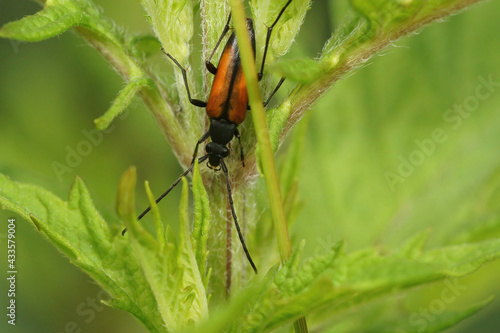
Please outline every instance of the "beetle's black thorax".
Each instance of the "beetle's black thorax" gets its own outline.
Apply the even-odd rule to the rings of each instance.
[[[209,156],[209,167],[217,168],[220,164],[220,160],[228,156],[229,154],[229,149],[225,146],[231,141],[234,136],[236,132],[237,124],[232,123],[229,121],[224,119],[220,119],[210,118],[210,129],[209,129],[211,140],[213,142],[208,143],[206,147],[206,151]]]
[[[235,134],[237,126],[237,124],[232,123],[229,121],[224,119],[220,119],[210,118],[210,126],[209,130],[212,143],[213,142],[225,146],[231,141]]]

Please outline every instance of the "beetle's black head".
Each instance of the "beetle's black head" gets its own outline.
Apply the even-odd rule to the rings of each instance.
[[[206,145],[206,151],[208,155],[209,160],[208,162],[208,166],[213,169],[217,170],[221,169],[219,167],[222,159],[228,156],[229,154],[229,150],[226,146],[213,142],[211,142]]]

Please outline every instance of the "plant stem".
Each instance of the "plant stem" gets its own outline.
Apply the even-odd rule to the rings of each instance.
[[[275,165],[273,151],[271,145],[261,94],[259,89],[254,56],[245,23],[246,19],[243,4],[241,0],[230,0],[230,4],[233,17],[233,24],[238,40],[238,45],[240,49],[240,55],[247,86],[249,101],[252,112],[253,120],[260,151],[260,158],[267,189],[274,226],[279,248],[281,261],[283,263],[290,257],[292,250],[283,206],[281,196]],[[308,332],[305,317],[298,319],[294,324],[295,330],[298,333]]]
[[[275,167],[274,158],[270,142],[266,120],[255,67],[255,62],[252,49],[245,24],[246,18],[242,2],[239,0],[231,0],[230,3],[232,11],[234,28],[238,39],[238,45],[240,49],[240,55],[247,86],[249,101],[252,113],[257,139],[259,145],[262,167],[266,183],[275,230],[277,234],[281,260],[284,263],[291,253],[291,245],[288,233],[286,221]]]

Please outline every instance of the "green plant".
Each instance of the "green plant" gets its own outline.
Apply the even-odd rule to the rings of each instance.
[[[131,229],[130,241],[107,229],[106,224],[92,206],[88,194],[79,179],[75,183],[67,204],[38,188],[19,184],[2,177],[2,204],[31,220],[76,264],[90,274],[113,298],[109,305],[130,311],[152,331],[179,330],[191,322],[201,323],[208,315],[207,294],[217,301],[223,296],[225,264],[217,260],[225,251],[225,243],[203,232],[211,221],[211,230],[224,230],[225,219],[218,216],[212,219],[206,205],[209,201],[214,215],[226,213],[219,208],[225,206],[221,181],[208,184],[208,200],[196,172],[193,182],[195,205],[193,236],[188,235],[186,188],[183,192],[181,240],[176,246],[172,232],[167,230],[165,241],[159,217],[155,214],[157,240],[150,236],[134,220],[132,191],[135,173],[130,169],[124,176],[120,190],[120,216]],[[274,329],[303,315],[326,309],[335,313],[416,285],[470,273],[482,263],[498,256],[500,244],[495,240],[465,245],[444,247],[431,251],[422,251],[425,233],[410,239],[406,245],[383,257],[373,248],[345,255],[338,244],[324,255],[311,259],[307,264],[299,265],[299,249],[283,268],[275,267],[260,281],[252,279],[241,295],[235,295],[226,309],[211,317],[206,329],[218,332],[225,330],[260,331]],[[176,6],[170,3],[142,1],[160,44],[151,36],[142,37],[130,36],[121,32],[88,1],[46,1],[44,10],[38,14],[4,26],[0,32],[1,36],[32,41],[54,36],[72,27],[101,52],[125,79],[127,83],[108,112],[96,121],[97,128],[104,129],[127,105],[136,92],[145,100],[183,166],[190,161],[192,145],[203,131],[205,115],[187,104],[181,78],[177,74],[178,96],[167,89],[168,83],[148,68],[146,56],[163,45],[183,63],[187,63],[193,26],[191,2],[187,1]],[[424,24],[445,16],[469,5],[472,1],[417,1],[409,2],[387,1],[350,1],[362,18],[357,16],[327,42],[319,60],[306,59],[277,63],[274,70],[300,82],[282,104],[267,113],[273,151],[277,150],[290,128],[298,121],[313,102],[339,79],[396,39],[419,28]],[[251,198],[241,198],[242,193],[252,193],[253,189],[248,186],[257,175],[254,136],[246,135],[243,141],[250,167],[242,170],[236,158],[231,163],[235,191],[241,194],[236,203],[241,207],[252,205]],[[273,45],[272,55],[278,56],[289,47],[308,6],[308,1],[294,1],[287,26],[277,33],[279,43]],[[206,28],[203,46],[205,55],[211,50],[225,19],[218,8],[207,1],[202,13]],[[291,176],[285,177],[282,185],[290,216],[295,202],[297,165],[300,154],[300,140],[295,154],[290,154]],[[448,326],[477,310],[486,303],[481,303],[462,312],[444,313],[431,325],[430,332]],[[256,1],[256,26],[261,28],[276,15],[276,9],[267,11],[266,1]],[[247,263],[234,261],[233,266],[233,285],[239,286],[247,283],[243,273]],[[255,237],[250,244],[251,249],[265,247],[268,240]],[[211,242],[207,273],[205,266],[206,241]],[[399,324],[404,331],[417,330],[404,319]],[[201,84],[191,83],[195,95],[201,95]],[[179,100],[184,112],[176,114],[172,111]],[[75,221],[74,229],[68,229],[67,218]],[[252,133],[251,123],[246,121],[245,133]],[[277,263],[277,254],[273,253],[270,262]],[[171,279],[169,284],[160,284],[165,279]]]

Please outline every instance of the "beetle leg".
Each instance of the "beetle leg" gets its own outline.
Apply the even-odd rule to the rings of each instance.
[[[259,82],[261,78],[262,80],[263,75],[264,67],[268,49],[271,34],[274,27],[275,26],[282,15],[291,2],[293,0],[289,0],[282,9],[273,24],[269,27],[268,26],[266,41],[265,46],[261,68],[260,73],[259,71],[258,76]]]
[[[217,68],[211,61],[222,40],[229,30],[229,24],[231,17],[231,13],[230,13],[227,21],[222,33],[213,50],[210,56],[206,62],[205,62],[207,70],[214,75],[216,74],[217,70]]]
[[[228,197],[233,217],[236,229],[242,246],[245,254],[247,258],[255,273],[256,275],[257,273],[257,269],[253,261],[247,248],[242,234],[238,223],[234,207],[234,205],[231,193],[231,189],[229,181],[228,171],[224,161],[222,157],[221,159],[221,168],[225,176],[227,185]]]
[[[198,151],[199,145],[203,142],[207,140],[210,134],[210,131],[207,131],[206,133],[202,135],[202,136],[198,141],[195,147],[194,153],[193,156],[191,163],[191,165],[195,163],[194,162],[196,158]]]
[[[279,89],[285,80],[287,78],[283,77],[282,77],[277,85],[271,93],[267,99],[263,104],[264,107],[266,107],[269,103],[272,98]],[[249,103],[247,106],[247,110],[251,110]]]
[[[241,139],[239,131],[236,128],[234,136],[239,140],[240,150],[240,157],[242,164],[243,167],[245,167],[244,156],[243,145],[241,143]]]
[[[183,78],[187,92],[190,103],[198,107],[206,107],[207,104],[208,103],[197,99],[192,99],[191,96],[187,79],[186,71],[175,58],[168,53],[167,54],[163,48],[162,47],[162,52],[170,58],[182,72]]]
[[[282,77],[281,79],[266,101],[263,105],[265,108],[269,103],[272,98],[281,86],[285,79],[285,77]]]

